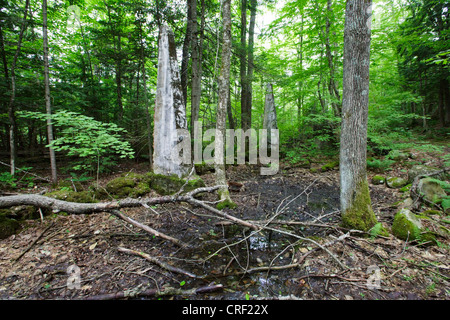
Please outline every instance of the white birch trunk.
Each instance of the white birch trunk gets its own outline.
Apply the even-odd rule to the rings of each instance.
[[[156,100],[154,122],[154,144],[153,171],[159,174],[170,175],[174,174],[181,178],[189,173],[189,163],[183,161],[184,155],[181,157],[179,151],[179,144],[185,142],[190,139],[187,133],[187,125],[185,105],[183,98],[178,64],[176,56],[176,50],[173,33],[167,26],[162,25],[160,29],[158,67]]]

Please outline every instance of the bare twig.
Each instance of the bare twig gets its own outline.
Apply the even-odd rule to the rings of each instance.
[[[181,247],[187,247],[188,245],[175,238],[172,237],[156,230],[148,226],[136,221],[129,217],[124,214],[118,210],[112,210],[110,213],[131,224],[147,232],[148,233],[153,235],[167,240]]]
[[[163,287],[163,290],[156,289],[140,290],[139,287],[134,289],[112,293],[93,296],[86,298],[86,300],[111,300],[128,298],[145,297],[172,296],[178,295],[185,296],[190,296],[199,294],[208,293],[219,291],[223,290],[223,285],[219,284],[218,285],[214,285],[187,290],[183,290],[175,288],[169,287]]]
[[[41,239],[45,232],[47,232],[54,224],[54,222],[53,222],[49,224],[40,234],[23,252],[16,258],[12,261],[15,262],[16,262],[32,248],[39,240],[40,239]]]
[[[174,267],[155,258],[143,252],[125,248],[121,247],[118,247],[118,251],[139,256],[169,271],[186,275],[187,276],[193,278],[200,278],[200,277],[187,271],[181,269],[176,267]]]

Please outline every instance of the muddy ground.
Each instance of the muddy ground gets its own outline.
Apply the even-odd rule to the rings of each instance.
[[[274,218],[270,227],[285,231],[267,230],[257,233],[238,225],[231,225],[204,209],[193,207],[187,204],[170,204],[122,210],[131,217],[190,245],[189,249],[180,249],[171,243],[152,236],[107,213],[87,215],[47,215],[43,222],[39,220],[27,220],[20,233],[0,241],[0,299],[85,299],[107,294],[125,292],[132,295],[152,288],[161,293],[178,290],[175,294],[142,297],[138,299],[310,299],[343,300],[449,299],[449,243],[443,243],[439,246],[425,246],[396,239],[392,236],[371,238],[339,228],[339,207],[338,170],[314,173],[309,170],[284,165],[278,174],[271,176],[259,176],[259,168],[245,165],[229,167],[228,180],[244,184],[240,190],[232,193],[232,198],[238,206],[236,210],[224,209],[229,213],[245,220],[265,220]],[[370,185],[373,208],[379,220],[389,229],[397,208],[393,204],[402,198],[402,193],[384,186]],[[138,256],[118,251],[118,246],[146,253],[160,261],[195,275],[196,279],[180,272],[169,271]],[[190,290],[219,284],[224,288],[210,293],[193,294]],[[122,168],[122,171],[145,172],[145,165]],[[79,289],[70,281],[76,274],[67,271],[79,270]],[[214,185],[213,177],[211,173],[201,176],[209,187]],[[203,201],[216,201],[214,193],[201,196]],[[106,176],[102,184],[115,176]]]

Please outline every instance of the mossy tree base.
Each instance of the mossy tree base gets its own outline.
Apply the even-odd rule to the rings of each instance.
[[[219,189],[218,192],[220,201],[222,201],[217,204],[216,208],[220,210],[221,210],[225,208],[235,209],[237,206],[237,204],[232,201],[228,190],[227,189],[223,190]]]
[[[360,185],[352,202],[350,206],[346,211],[342,213],[342,224],[345,228],[354,229],[360,230],[366,232],[368,231],[378,223],[377,219],[371,207],[371,201],[367,182],[360,184]]]

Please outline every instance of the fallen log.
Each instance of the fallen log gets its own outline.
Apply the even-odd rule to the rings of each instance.
[[[190,296],[199,294],[210,293],[223,290],[223,285],[219,284],[188,290],[184,290],[176,288],[168,287],[161,289],[163,290],[154,289],[142,290],[144,291],[136,290],[129,290],[87,297],[85,300],[112,300],[129,298],[146,297],[172,296],[178,295],[183,296]]]
[[[157,204],[176,202],[189,202],[197,194],[205,192],[212,192],[220,188],[220,186],[215,186],[211,187],[206,187],[198,188],[181,196],[165,196],[150,198],[135,199],[131,198],[109,202],[91,203],[80,203],[64,201],[41,195],[33,194],[23,194],[8,196],[4,196],[0,197],[0,209],[23,205],[28,205],[51,210],[55,212],[63,211],[72,214],[87,214],[99,212],[106,212],[123,208],[137,207],[146,205],[149,206]]]
[[[0,208],[7,208],[22,205],[28,205],[51,210],[54,212],[64,211],[70,214],[89,214],[99,212],[107,212],[155,236],[168,240],[181,247],[187,247],[187,245],[179,240],[170,236],[153,229],[132,219],[119,211],[119,209],[137,207],[143,206],[147,207],[158,204],[182,202],[187,202],[194,206],[200,206],[220,216],[228,219],[235,223],[258,230],[258,226],[238,218],[232,216],[222,211],[208,205],[201,201],[194,198],[195,195],[206,192],[213,192],[222,186],[214,186],[212,187],[204,187],[193,190],[183,195],[163,196],[159,197],[136,199],[132,198],[128,198],[121,200],[107,202],[93,203],[80,203],[64,201],[41,195],[33,194],[23,194],[0,197]]]

